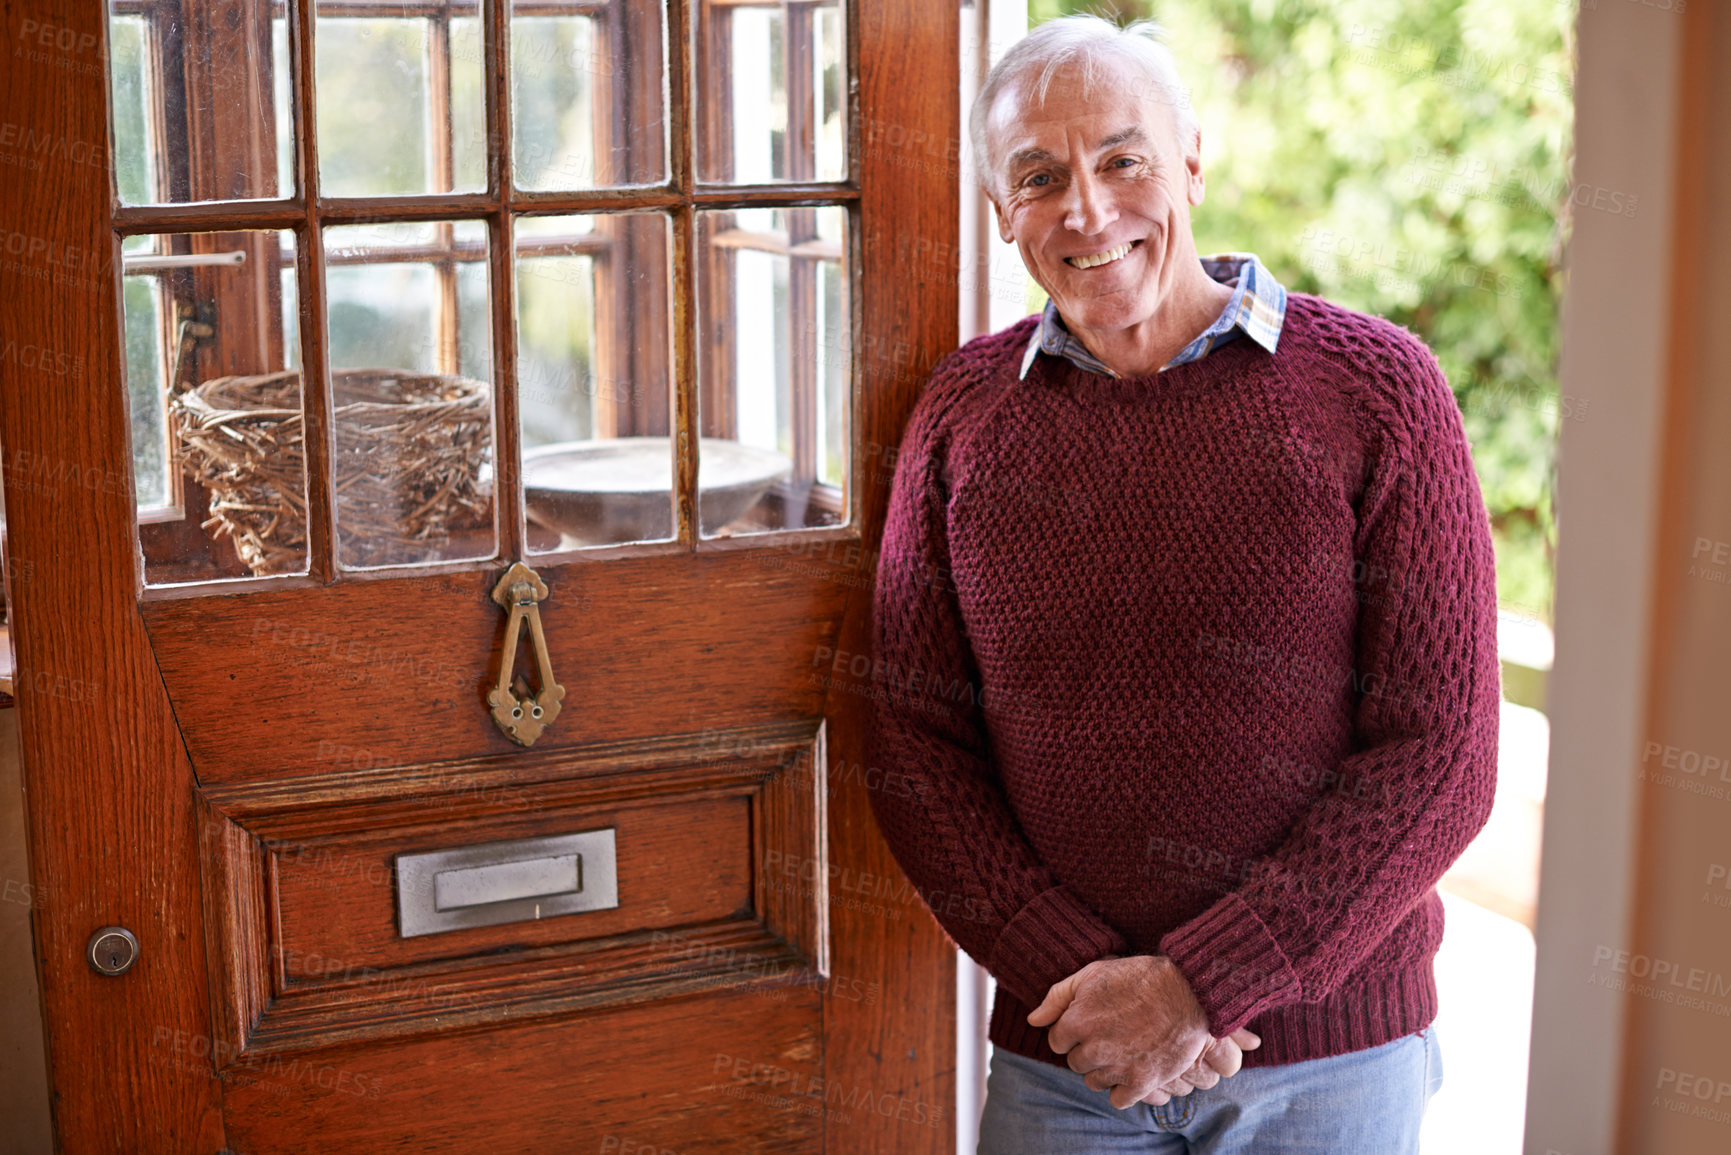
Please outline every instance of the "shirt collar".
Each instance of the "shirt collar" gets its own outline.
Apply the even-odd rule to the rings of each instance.
[[[1162,367],[1160,371],[1201,358],[1242,333],[1273,354],[1283,325],[1286,303],[1286,291],[1252,253],[1225,253],[1200,258],[1204,270],[1214,281],[1234,287],[1232,295],[1215,321]],[[1025,352],[1019,376],[1024,378],[1038,353],[1061,356],[1081,368],[1112,377],[1120,376],[1091,354],[1080,340],[1067,330],[1053,302],[1048,300]]]

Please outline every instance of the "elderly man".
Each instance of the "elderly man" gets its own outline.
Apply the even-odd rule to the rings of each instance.
[[[999,228],[1051,299],[1043,314],[968,343],[937,366],[907,426],[895,473],[874,604],[875,764],[908,776],[917,789],[873,794],[880,829],[944,929],[998,980],[982,1153],[1139,1152],[1394,1154],[1416,1150],[1420,1117],[1441,1076],[1433,963],[1444,925],[1436,881],[1487,819],[1494,793],[1499,691],[1493,549],[1458,409],[1432,354],[1406,329],[1282,288],[1251,254],[1198,258],[1189,216],[1204,194],[1199,132],[1156,28],[1074,17],[1045,23],[1009,51],[984,83],[970,127]]]

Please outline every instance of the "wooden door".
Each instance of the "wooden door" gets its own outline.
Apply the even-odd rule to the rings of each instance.
[[[928,366],[955,341],[954,252],[956,183],[956,133],[956,10],[915,0],[674,0],[320,0],[118,0],[48,6],[7,1],[0,198],[0,435],[33,885],[50,898],[33,913],[57,1134],[63,1151],[941,1151],[953,1146],[953,954],[875,835],[866,794],[886,777],[862,762],[869,593],[894,444]],[[585,850],[579,891],[614,870],[616,904],[544,917],[521,908],[551,884],[492,881],[493,919],[408,935],[406,856],[611,830],[612,854]],[[572,439],[664,445],[671,491],[616,542],[524,513],[525,456]],[[538,611],[561,709],[531,746],[507,737],[487,703],[504,653],[507,610],[490,595],[519,559],[546,584]],[[272,477],[250,491],[176,467],[188,397],[219,378],[280,399],[275,425],[206,408],[206,430]],[[364,435],[345,381],[369,366],[482,385],[457,416],[412,395],[413,419]],[[727,444],[753,443],[788,460],[742,511],[709,506]],[[93,933],[109,926],[136,936],[137,961],[107,976],[87,957]],[[544,428],[534,414],[580,361],[584,405]],[[525,697],[546,689],[526,641],[514,657]]]

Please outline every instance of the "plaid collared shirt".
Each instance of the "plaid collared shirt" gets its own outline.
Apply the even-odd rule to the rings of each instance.
[[[1204,270],[1214,281],[1233,286],[1233,293],[1222,313],[1211,325],[1161,367],[1160,371],[1202,358],[1213,349],[1245,333],[1271,353],[1275,351],[1284,318],[1287,292],[1252,253],[1229,253],[1200,258]],[[1089,352],[1080,340],[1067,330],[1053,302],[1049,300],[1030,339],[1019,376],[1024,379],[1038,352],[1062,356],[1080,368],[1112,377],[1120,376]]]

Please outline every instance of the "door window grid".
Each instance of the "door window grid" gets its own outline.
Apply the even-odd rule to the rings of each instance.
[[[325,365],[325,268],[342,262],[305,238],[321,236],[324,226],[385,219],[437,221],[434,245],[390,254],[390,259],[426,261],[446,286],[454,279],[457,262],[479,257],[453,241],[453,223],[466,219],[487,221],[495,380],[515,381],[510,254],[534,252],[535,244],[515,244],[514,225],[520,214],[662,208],[674,224],[674,323],[670,335],[674,380],[676,541],[691,549],[699,536],[694,502],[696,385],[693,334],[688,330],[699,282],[690,264],[696,210],[832,203],[851,208],[859,196],[852,184],[791,179],[781,184],[697,186],[691,178],[693,157],[705,128],[733,119],[731,90],[722,84],[688,116],[693,61],[686,53],[672,52],[665,81],[673,174],[665,184],[647,187],[525,192],[513,187],[511,150],[495,146],[509,138],[510,76],[500,29],[509,27],[509,13],[597,18],[597,60],[611,51],[602,45],[608,26],[646,18],[622,0],[599,3],[558,3],[542,0],[487,0],[482,6],[489,180],[485,193],[328,198],[319,195],[318,141],[303,130],[286,149],[305,195],[255,200],[224,200],[193,184],[199,168],[189,139],[186,173],[152,175],[159,185],[180,179],[194,202],[115,207],[117,238],[134,249],[139,235],[178,229],[221,230],[288,228],[294,234],[292,274],[277,281],[299,280],[300,310],[284,306],[284,335],[299,344],[287,360]],[[276,19],[258,23],[261,53],[288,48],[292,85],[273,77],[270,88],[279,94],[292,87],[298,109],[316,108],[306,45],[317,41],[315,23],[343,14],[411,13],[435,21],[448,16],[456,4],[395,5],[350,0],[340,5],[270,7]],[[321,371],[305,382],[311,553],[311,573],[326,582],[335,576],[331,526],[329,380]],[[521,554],[524,538],[515,400],[512,388],[494,390],[498,469],[495,484],[501,557]],[[820,479],[836,515],[816,523],[842,521],[850,479],[818,459],[832,456],[833,437],[807,423],[795,457],[800,478]],[[171,0],[118,0],[113,14],[135,19],[142,59],[158,58],[161,45],[149,43],[153,20],[186,16]],[[803,143],[789,155],[789,177],[805,176],[815,168],[811,104],[789,101],[787,138]],[[791,38],[783,75],[814,77],[809,38]],[[817,332],[818,291],[797,294],[795,333]],[[147,156],[172,155],[172,136],[158,102],[147,126],[161,147],[143,150]],[[785,252],[792,243],[738,229],[734,248]],[[666,12],[667,43],[677,44],[695,7],[689,0]],[[434,175],[448,183],[454,152],[451,140],[433,152]],[[816,373],[805,372],[796,387],[808,412],[826,403],[813,392]],[[837,7],[796,1],[782,8],[806,20],[821,6],[840,27]],[[695,6],[699,23],[718,9],[773,6],[701,0]],[[160,346],[171,347],[175,317],[159,308]],[[596,276],[605,276],[608,237],[595,239]],[[288,111],[280,95],[259,117],[271,121]],[[826,268],[846,270],[845,254],[825,252]],[[717,315],[734,307],[730,298],[706,302]],[[440,341],[440,368],[449,366],[449,341]],[[449,48],[449,38],[434,34],[427,42]],[[319,325],[291,323],[308,316],[322,319]],[[434,85],[435,104],[449,91]],[[799,278],[818,285],[822,274]]]

